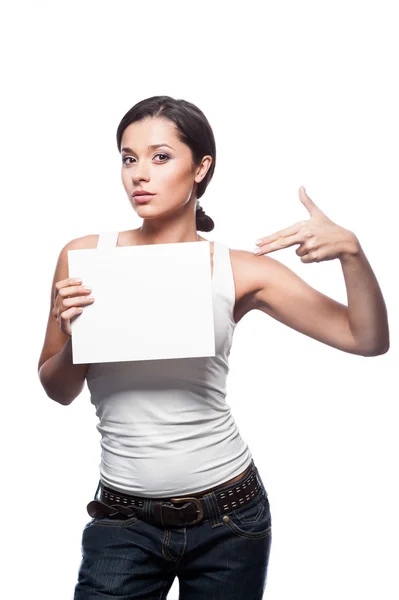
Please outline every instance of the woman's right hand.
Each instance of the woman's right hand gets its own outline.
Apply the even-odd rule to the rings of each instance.
[[[70,337],[72,333],[71,324],[71,318],[82,313],[83,306],[94,303],[94,298],[90,296],[91,288],[84,287],[83,285],[77,285],[74,278],[68,278],[55,283],[55,295],[52,312],[61,330]]]

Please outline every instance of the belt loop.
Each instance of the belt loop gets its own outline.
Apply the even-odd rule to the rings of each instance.
[[[205,513],[209,511],[209,520],[212,527],[222,524],[221,519],[221,515],[218,503],[217,504],[216,496],[214,492],[209,492],[202,497],[205,509]]]
[[[101,480],[100,478],[97,489],[95,493],[94,498],[95,500],[99,499],[97,497],[99,490],[101,486]]]
[[[143,501],[142,510],[143,520],[150,520],[153,516],[153,507],[155,506],[152,502],[147,499],[144,498]]]

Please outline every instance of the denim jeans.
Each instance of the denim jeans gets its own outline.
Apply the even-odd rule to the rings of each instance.
[[[240,506],[223,518],[213,491],[204,495],[204,501],[210,509],[210,518],[197,524],[170,528],[159,527],[135,516],[123,519],[118,519],[101,516],[92,519],[85,525],[82,536],[82,556],[73,600],[105,600],[117,598],[121,600],[165,600],[175,578],[179,580],[179,600],[261,600],[264,594],[271,543],[271,516],[268,495],[253,460],[251,466],[256,474],[261,491],[246,504]],[[241,480],[243,481],[250,475],[251,471]],[[231,488],[231,483],[224,488]]]

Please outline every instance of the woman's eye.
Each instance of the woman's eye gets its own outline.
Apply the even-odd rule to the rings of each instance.
[[[127,158],[128,159],[130,159],[134,161],[136,160],[133,157],[129,156],[125,156],[122,160],[122,161],[125,166],[128,164],[133,164],[131,163],[126,163]],[[166,157],[167,160],[170,157],[166,154],[162,153],[159,153],[154,156]],[[162,162],[165,162],[165,160],[162,160]]]

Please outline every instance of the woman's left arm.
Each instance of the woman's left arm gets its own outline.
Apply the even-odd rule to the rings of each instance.
[[[253,270],[257,291],[254,297],[254,305],[275,318],[303,333],[342,350],[367,356],[375,356],[387,352],[389,348],[389,329],[386,305],[379,284],[355,234],[335,223],[326,216],[306,193],[303,186],[299,190],[299,198],[312,217],[256,241],[257,248],[254,254],[263,255],[299,243],[296,253],[303,263],[319,262],[338,258],[341,263],[347,291],[348,305],[347,307],[312,288],[288,268],[277,261],[270,259],[267,270],[260,264]]]

